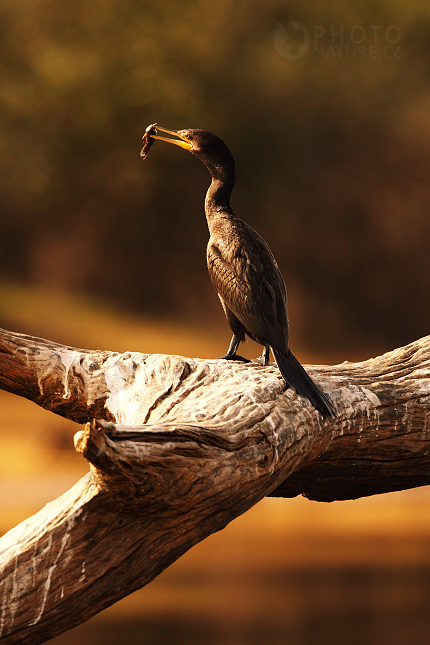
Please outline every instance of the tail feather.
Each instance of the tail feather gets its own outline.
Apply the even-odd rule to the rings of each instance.
[[[273,353],[280,371],[288,386],[292,387],[298,394],[308,399],[317,410],[324,416],[336,417],[336,413],[333,406],[325,394],[310,377],[302,366],[289,349],[287,353],[284,353],[272,348]]]

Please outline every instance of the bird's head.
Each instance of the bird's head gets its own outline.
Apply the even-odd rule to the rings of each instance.
[[[177,145],[189,151],[196,156],[208,167],[211,172],[221,168],[228,170],[234,174],[234,160],[227,146],[219,137],[212,133],[204,130],[198,129],[169,130],[156,125],[149,134],[151,138],[156,139]],[[170,135],[175,138],[160,136],[160,132]]]
[[[154,126],[155,133],[150,135],[153,138],[172,143],[190,151],[197,156],[202,153],[213,153],[218,149],[227,148],[223,141],[218,137],[210,132],[199,129],[169,130],[158,126]],[[168,138],[164,136],[160,136],[159,131],[170,135],[177,138]]]

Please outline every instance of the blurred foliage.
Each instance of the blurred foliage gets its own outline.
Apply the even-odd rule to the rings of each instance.
[[[0,273],[5,278],[108,297],[131,311],[198,321],[222,315],[205,270],[206,225],[203,214],[203,200],[210,176],[197,159],[172,146],[156,143],[144,164],[139,157],[141,135],[151,121],[171,128],[200,127],[216,132],[227,142],[237,160],[238,176],[232,202],[236,212],[266,237],[278,260],[289,290],[293,341],[321,354],[337,352],[349,359],[363,352],[387,350],[429,333],[430,315],[422,304],[430,296],[430,276],[428,256],[430,185],[430,6],[422,0],[302,1],[222,1],[196,0],[157,2],[153,0],[3,0],[0,7],[0,206],[2,229],[0,240]],[[307,51],[300,55],[304,32],[310,37]]]

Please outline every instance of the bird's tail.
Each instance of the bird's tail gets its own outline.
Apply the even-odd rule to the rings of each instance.
[[[324,416],[336,417],[336,413],[333,406],[325,394],[310,377],[302,366],[289,349],[286,353],[272,348],[277,364],[282,375],[288,386],[292,387],[298,394],[308,399],[317,410]]]

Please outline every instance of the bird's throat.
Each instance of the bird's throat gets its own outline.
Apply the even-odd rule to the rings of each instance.
[[[206,194],[205,205],[206,216],[209,218],[220,212],[231,212],[230,203],[230,197],[233,186],[230,186],[228,182],[213,178],[210,186]]]

